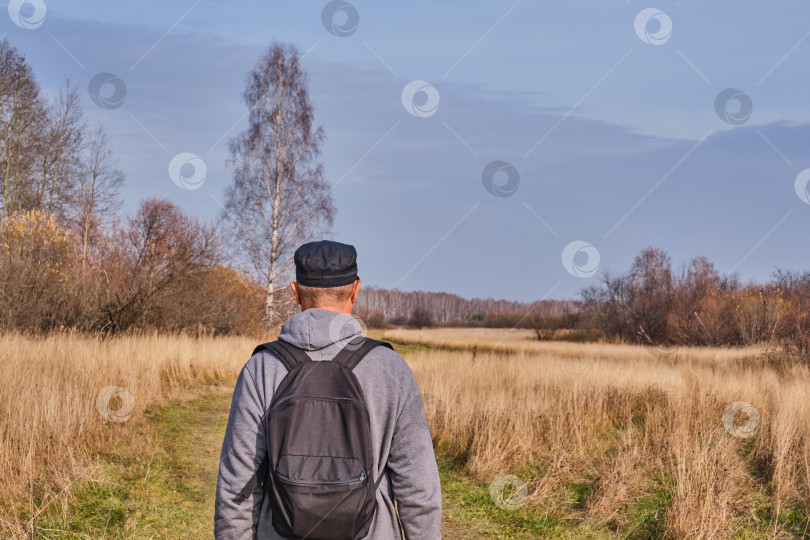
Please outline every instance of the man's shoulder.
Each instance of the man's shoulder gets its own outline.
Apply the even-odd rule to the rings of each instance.
[[[404,357],[394,349],[381,345],[373,348],[355,369],[362,373],[367,372],[378,372],[387,374],[389,378],[401,379],[414,377],[411,369]]]
[[[286,368],[273,352],[259,344],[255,347],[253,353],[244,365],[243,369],[255,377],[257,374],[271,374],[277,371],[282,371],[286,372]]]
[[[370,341],[376,341],[378,346],[372,348],[369,354],[376,354],[389,360],[389,361],[400,362],[406,362],[400,353],[396,351],[396,347],[392,344],[383,340],[371,340],[371,338],[366,338]]]

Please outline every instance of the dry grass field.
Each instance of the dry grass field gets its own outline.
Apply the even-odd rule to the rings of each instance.
[[[810,499],[810,372],[806,366],[773,366],[759,349],[691,349],[657,350],[648,347],[537,341],[531,331],[486,329],[388,330],[383,337],[401,342],[447,347],[457,350],[420,349],[407,356],[424,394],[439,451],[458,461],[484,481],[503,473],[515,473],[528,485],[526,503],[557,519],[586,522],[627,533],[636,530],[687,538],[762,537],[805,537],[810,529],[807,512]]]
[[[772,364],[759,349],[678,349],[673,351],[621,345],[538,342],[530,332],[481,329],[375,331],[372,336],[395,340],[419,379],[440,461],[463,470],[483,486],[502,474],[512,474],[526,484],[525,498],[519,491],[493,512],[525,512],[572,533],[565,537],[683,538],[807,538],[810,484],[810,372],[807,367]],[[134,435],[148,406],[167,402],[180,391],[216,381],[232,382],[257,340],[247,338],[129,337],[104,340],[60,334],[39,340],[8,334],[0,337],[0,522],[0,537],[26,537],[39,519],[55,506],[69,504],[71,490],[89,476],[107,447]]]
[[[233,380],[252,350],[252,341],[244,338],[219,338],[197,339],[174,336],[125,337],[102,341],[78,335],[63,334],[35,340],[16,335],[0,335],[0,496],[0,538],[26,536],[42,512],[64,502],[74,484],[91,474],[95,461],[94,456],[128,435],[129,430],[140,421],[147,405],[166,401],[174,390],[217,380]]]

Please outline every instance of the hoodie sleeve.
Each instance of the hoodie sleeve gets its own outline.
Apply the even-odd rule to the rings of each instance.
[[[409,369],[405,402],[397,420],[393,435],[387,466],[400,518],[407,540],[437,540],[441,538],[440,530],[442,502],[439,474],[423,404],[417,383]]]
[[[221,452],[215,504],[214,527],[216,540],[252,540],[255,536],[255,530],[263,498],[263,489],[257,486],[246,499],[240,494],[253,478],[267,452],[264,423],[262,419],[264,407],[253,377],[246,366],[239,375],[233,395],[228,422]]]

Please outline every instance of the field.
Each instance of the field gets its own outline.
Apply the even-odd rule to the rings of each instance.
[[[806,367],[773,365],[763,349],[658,349],[637,346],[538,342],[530,331],[439,329],[422,331],[400,330],[386,332],[385,337],[406,343],[423,343],[434,348],[413,351],[408,357],[427,399],[433,425],[438,449],[445,459],[456,460],[483,482],[505,473],[514,473],[528,485],[525,503],[556,522],[582,525],[634,537],[665,534],[675,537],[708,538],[739,536],[787,537],[806,535],[810,485],[808,463],[810,459],[810,374]]]
[[[373,331],[372,336],[392,340],[411,365],[420,383],[443,477],[445,538],[798,538],[810,536],[807,508],[810,504],[810,371],[804,366],[779,364],[762,349],[657,349],[625,345],[538,342],[532,332],[489,329],[438,329]],[[10,334],[0,337],[0,518],[0,537],[95,538],[209,537],[216,465],[232,384],[256,340],[244,338],[128,337],[102,341],[73,335],[55,335],[38,341]]]

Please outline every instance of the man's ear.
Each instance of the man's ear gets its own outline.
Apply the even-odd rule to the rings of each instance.
[[[290,282],[290,286],[294,294],[296,301],[296,303],[300,305],[301,304],[301,300],[299,294],[297,286],[297,283],[293,281],[294,282]]]
[[[351,297],[351,303],[353,304],[356,302],[361,282],[361,281],[362,280],[358,279],[354,281],[353,291]]]

